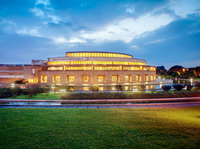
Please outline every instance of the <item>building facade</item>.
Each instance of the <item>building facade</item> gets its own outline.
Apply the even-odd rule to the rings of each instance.
[[[156,78],[156,68],[153,66],[149,66],[145,60],[135,58],[131,55],[122,53],[104,52],[67,52],[65,57],[58,57],[50,58],[46,61],[38,60],[33,60],[31,65],[0,65],[0,84],[9,84],[24,79],[22,80],[28,81],[29,84],[50,85],[61,85],[73,86],[77,90],[90,90],[91,86],[98,86],[100,90],[115,90],[114,86],[118,85],[122,85],[125,90],[132,90],[132,86],[136,84],[147,84],[153,82]]]

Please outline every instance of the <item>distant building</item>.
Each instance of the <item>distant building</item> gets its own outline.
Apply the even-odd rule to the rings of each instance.
[[[40,60],[32,60],[32,65],[0,65],[0,85],[8,85],[16,81],[25,80],[30,84],[47,85],[62,85],[73,86],[77,90],[90,90],[90,86],[98,86],[100,90],[115,90],[114,86],[119,84],[123,86],[125,90],[132,90],[132,86],[137,83],[148,83],[154,81],[156,78],[156,68],[153,66],[149,66],[145,60],[133,58],[133,56],[128,54],[108,52],[67,52],[65,57],[58,57],[50,58],[46,61]]]

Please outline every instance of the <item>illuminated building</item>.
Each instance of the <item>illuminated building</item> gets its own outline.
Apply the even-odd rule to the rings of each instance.
[[[46,61],[36,60],[38,61],[33,60],[31,65],[24,65],[20,67],[20,78],[28,81],[28,83],[32,84],[36,83],[40,85],[58,85],[73,86],[77,90],[90,90],[90,86],[98,86],[100,90],[114,90],[114,85],[123,85],[125,90],[131,90],[131,86],[135,84],[148,83],[153,82],[156,78],[156,70],[154,66],[149,66],[145,60],[139,59],[134,58],[132,55],[120,53],[104,52],[67,52],[65,57],[58,57],[50,58]],[[13,71],[6,69],[3,71],[7,71],[7,75]],[[0,74],[0,83],[2,83],[1,77],[4,76]],[[13,81],[19,79],[19,78],[15,78],[17,79],[12,79]],[[4,79],[4,83],[6,83],[6,79]],[[4,68],[8,65],[6,65],[1,68]],[[9,83],[13,83],[11,80]],[[15,67],[12,65],[13,69]]]

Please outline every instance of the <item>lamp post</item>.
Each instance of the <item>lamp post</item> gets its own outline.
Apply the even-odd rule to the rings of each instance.
[[[11,87],[14,88],[15,86],[15,84],[11,84]]]
[[[194,78],[190,78],[190,82],[192,86],[194,80],[192,79]]]

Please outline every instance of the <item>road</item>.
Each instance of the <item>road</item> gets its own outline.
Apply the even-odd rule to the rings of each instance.
[[[185,107],[196,106],[200,106],[200,97],[187,97],[185,98],[168,98],[148,99],[111,99],[91,100],[30,100],[16,99],[18,100],[10,99],[0,99],[0,108],[97,108],[95,109],[104,108],[172,108]]]

